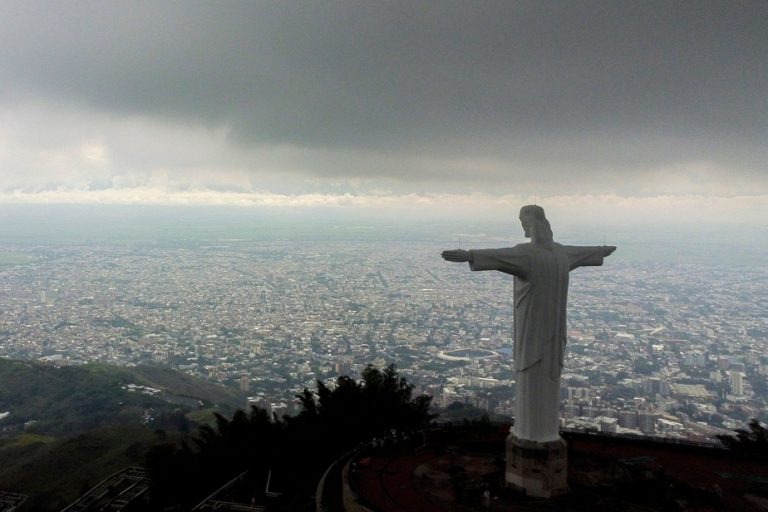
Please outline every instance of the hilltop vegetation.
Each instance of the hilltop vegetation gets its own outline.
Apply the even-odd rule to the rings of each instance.
[[[393,366],[381,370],[368,366],[359,381],[342,375],[331,387],[318,381],[316,390],[306,390],[297,397],[302,405],[298,415],[280,420],[255,406],[249,413],[231,406],[243,403],[236,393],[169,370],[154,368],[118,368],[97,364],[59,368],[38,363],[0,360],[0,381],[5,384],[0,390],[0,411],[10,410],[13,414],[0,422],[7,432],[0,439],[0,490],[19,492],[30,496],[22,510],[58,511],[107,476],[130,464],[148,467],[152,479],[151,502],[140,505],[147,510],[188,509],[238,473],[248,472],[248,484],[243,491],[248,498],[263,499],[267,473],[272,472],[272,484],[283,496],[269,506],[277,510],[295,510],[309,503],[319,478],[332,461],[361,442],[408,435],[430,423],[430,396],[412,397],[413,386],[400,377]],[[153,397],[124,389],[130,383],[165,390]],[[214,422],[200,424],[194,434],[189,418],[204,418],[213,412]],[[148,410],[154,411],[152,420],[146,420]],[[194,410],[183,404],[192,401]]]
[[[147,451],[153,446],[173,440],[195,427],[195,420],[214,410],[230,413],[245,401],[238,392],[169,369],[150,367],[123,368],[100,364],[59,367],[35,362],[0,359],[0,412],[10,412],[0,423],[0,490],[19,492],[30,497],[22,510],[49,511],[60,510],[88,488],[112,473],[128,465],[144,464]],[[160,390],[153,395],[127,390],[129,384]]]
[[[297,416],[283,419],[271,418],[265,410],[253,406],[249,414],[239,409],[230,420],[217,413],[215,426],[202,425],[197,434],[181,441],[156,447],[150,451],[147,460],[152,480],[152,506],[161,511],[172,506],[186,511],[225,482],[246,471],[248,484],[243,498],[259,503],[263,500],[266,476],[271,470],[273,486],[283,495],[269,504],[271,510],[296,510],[304,507],[311,498],[320,477],[329,464],[345,452],[363,442],[378,438],[404,437],[426,426],[432,417],[429,411],[431,396],[412,397],[413,386],[400,377],[392,365],[381,371],[369,365],[363,372],[361,382],[341,375],[330,388],[318,380],[315,393],[307,389],[300,395],[301,410]]]
[[[152,446],[162,442],[167,442],[168,438],[143,426],[124,426],[98,429],[71,438],[56,440],[49,437],[27,434],[0,440],[0,490],[10,490],[30,496],[22,510],[41,512],[58,511],[74,501],[80,494],[109,475],[127,466],[143,463],[143,456]]]
[[[6,436],[26,431],[55,436],[67,436],[110,425],[129,425],[146,424],[155,428],[171,428],[184,421],[180,418],[190,410],[199,406],[214,407],[223,411],[232,411],[242,403],[242,398],[235,392],[172,370],[146,367],[122,368],[93,363],[81,366],[56,367],[40,363],[0,359],[0,412],[9,412],[9,416],[0,421],[0,432]],[[126,387],[129,383],[157,389],[162,391],[152,396],[138,391],[129,391]]]

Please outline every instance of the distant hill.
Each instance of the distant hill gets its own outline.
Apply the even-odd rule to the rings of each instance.
[[[237,392],[169,369],[146,367],[125,368],[93,363],[80,366],[59,367],[35,362],[0,359],[0,414],[8,412],[7,416],[0,420],[0,436],[28,432],[54,436],[68,436],[110,425],[145,425],[155,428],[183,428],[183,416],[190,411],[199,408],[214,408],[226,413],[244,405],[244,397]]]

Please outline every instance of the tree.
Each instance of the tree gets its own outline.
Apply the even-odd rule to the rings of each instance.
[[[735,429],[736,436],[728,435],[721,435],[715,436],[728,448],[736,451],[747,452],[762,457],[768,457],[768,431],[755,417],[748,423],[749,430],[741,429]]]
[[[299,415],[279,421],[270,417],[266,410],[252,406],[250,414],[238,409],[230,420],[215,412],[215,426],[204,425],[200,427],[191,444],[184,442],[180,445],[164,445],[153,450],[148,457],[154,505],[159,508],[178,503],[186,506],[199,497],[207,495],[218,486],[244,471],[258,475],[266,475],[269,469],[275,474],[292,475],[283,496],[299,496],[313,491],[319,477],[332,461],[351,448],[374,437],[386,437],[393,431],[410,431],[426,427],[433,416],[429,414],[431,396],[412,397],[413,386],[398,374],[394,364],[381,371],[370,365],[364,369],[360,382],[346,376],[339,376],[331,387],[317,380],[315,393],[305,388],[297,397],[301,405]]]

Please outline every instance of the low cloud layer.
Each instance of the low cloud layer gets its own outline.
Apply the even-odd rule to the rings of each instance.
[[[80,2],[6,2],[0,8],[0,192],[31,194],[67,189],[89,191],[146,188],[176,193],[192,190],[254,194],[407,195],[454,194],[647,197],[696,195],[717,197],[768,194],[768,37],[768,4],[757,2],[590,2],[574,3],[511,2],[238,2],[234,3]]]

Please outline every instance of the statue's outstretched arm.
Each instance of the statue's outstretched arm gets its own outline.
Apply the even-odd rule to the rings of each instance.
[[[454,250],[446,250],[441,253],[441,256],[446,260],[452,262],[468,262],[471,260],[471,256],[470,251],[461,249],[456,249]]]
[[[571,270],[583,266],[601,266],[605,257],[609,256],[616,250],[616,246],[564,246],[569,256],[569,269]]]

